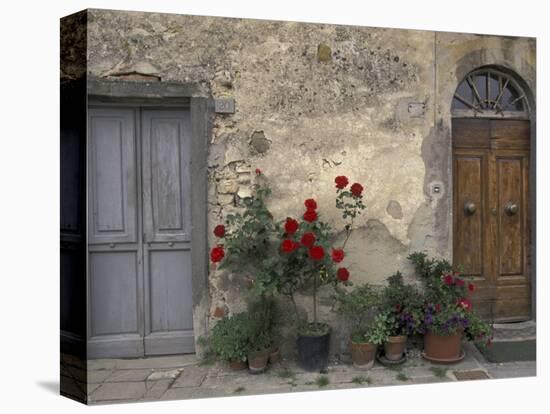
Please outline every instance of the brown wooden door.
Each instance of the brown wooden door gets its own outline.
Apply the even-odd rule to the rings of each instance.
[[[529,224],[528,187],[529,165],[529,121],[519,120],[472,119],[453,119],[453,222],[454,232],[453,263],[463,269],[464,273],[473,277],[477,288],[472,295],[476,308],[486,317],[498,321],[517,321],[530,319]]]

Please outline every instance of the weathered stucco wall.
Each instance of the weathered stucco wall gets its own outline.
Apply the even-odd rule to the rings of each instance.
[[[90,10],[88,18],[88,75],[96,78],[170,81],[195,84],[197,95],[235,98],[235,114],[213,116],[209,156],[208,222],[210,231],[248,195],[253,171],[260,167],[270,181],[273,191],[270,207],[277,219],[301,214],[305,197],[317,198],[321,214],[337,229],[343,226],[334,204],[334,176],[345,175],[364,184],[367,209],[356,223],[344,264],[351,268],[353,283],[379,283],[396,270],[412,275],[405,258],[411,251],[424,250],[431,254],[452,258],[450,105],[454,88],[468,71],[483,65],[498,65],[517,72],[534,91],[535,55],[534,39],[500,37],[406,30],[249,20],[97,10]],[[211,312],[217,315],[240,308],[243,286],[230,275],[212,271],[210,277]],[[326,307],[322,316],[332,319]]]

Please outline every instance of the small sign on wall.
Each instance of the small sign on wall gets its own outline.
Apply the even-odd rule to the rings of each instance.
[[[415,102],[411,102],[409,103],[408,104],[408,112],[410,117],[413,118],[419,118],[424,116],[425,110],[425,104],[423,103]]]
[[[214,100],[215,106],[215,113],[220,113],[231,114],[235,113],[235,100],[232,98],[217,98]]]

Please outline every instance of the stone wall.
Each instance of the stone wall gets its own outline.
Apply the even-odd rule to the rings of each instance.
[[[344,26],[98,10],[88,10],[88,75],[97,78],[179,82],[196,85],[197,95],[218,98],[235,98],[236,113],[213,115],[208,163],[209,168],[208,223],[211,231],[229,213],[239,208],[239,200],[249,195],[253,171],[259,167],[269,180],[274,192],[269,205],[276,219],[300,215],[304,198],[315,197],[324,218],[337,228],[343,227],[334,204],[334,176],[344,175],[364,184],[367,209],[357,220],[344,264],[351,269],[353,283],[383,283],[386,277],[399,269],[409,278],[413,272],[405,258],[411,251],[420,250],[450,259],[452,255],[450,105],[454,89],[466,73],[477,67],[490,64],[510,69],[523,78],[533,92],[535,85],[535,39],[392,29]],[[236,276],[212,270],[210,276],[211,318],[241,309],[244,286]],[[329,320],[334,317],[326,305],[321,315]]]

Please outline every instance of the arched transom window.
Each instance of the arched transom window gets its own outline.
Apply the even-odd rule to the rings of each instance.
[[[491,117],[514,118],[528,118],[528,106],[526,97],[517,82],[508,75],[493,69],[480,69],[472,72],[462,81],[456,90],[452,103],[452,115],[456,117]]]

